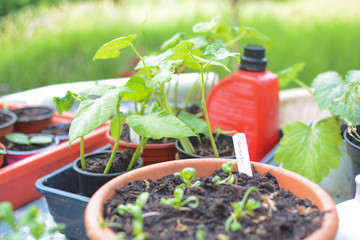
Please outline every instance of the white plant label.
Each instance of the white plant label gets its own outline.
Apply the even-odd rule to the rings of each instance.
[[[129,126],[130,132],[130,141],[134,143],[139,144],[140,140],[140,135],[139,135],[130,127]]]
[[[240,173],[244,173],[248,175],[249,176],[253,176],[251,166],[247,143],[245,134],[243,133],[238,133],[233,136],[233,141],[238,167]]]

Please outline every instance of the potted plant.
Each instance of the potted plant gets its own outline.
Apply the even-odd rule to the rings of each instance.
[[[14,131],[14,127],[16,120],[17,122],[17,117],[14,113],[10,111],[0,110],[0,141],[3,141],[6,134],[8,134]]]
[[[348,130],[344,134],[345,142],[348,135],[356,135],[354,126],[359,123],[359,112],[360,106],[357,100],[357,90],[360,79],[360,71],[356,70],[350,71],[346,74],[345,81],[337,72],[327,72],[319,74],[312,82],[311,87],[299,80],[296,76],[299,71],[305,66],[301,63],[293,66],[279,73],[280,81],[284,84],[293,81],[310,92],[315,98],[320,110],[328,109],[333,115],[321,119],[317,119],[308,125],[300,122],[292,122],[288,124],[282,129],[284,134],[275,153],[275,162],[282,165],[285,168],[298,173],[317,183],[321,182],[329,173],[329,169],[337,169],[340,164],[340,159],[342,153],[339,147],[342,143],[341,127],[343,122],[348,126]]]
[[[55,111],[52,107],[46,106],[32,106],[30,107],[18,108],[14,110],[12,110],[17,116],[17,120],[15,123],[15,127],[14,131],[23,133],[27,134],[34,133],[40,133],[43,128],[49,125],[50,125],[52,116],[54,115]]]
[[[94,194],[85,210],[85,225],[90,239],[110,239],[134,237],[138,239],[145,239],[148,227],[157,229],[156,221],[149,225],[151,218],[161,222],[163,214],[180,211],[185,214],[181,219],[175,217],[168,219],[165,224],[172,222],[171,225],[162,225],[160,232],[165,237],[173,230],[178,231],[180,238],[205,239],[230,239],[232,235],[238,236],[247,232],[260,234],[269,229],[264,227],[264,221],[280,211],[280,205],[275,203],[275,199],[271,193],[270,186],[266,191],[258,185],[258,194],[252,186],[256,184],[252,179],[261,176],[279,183],[281,187],[272,189],[276,195],[281,195],[281,188],[288,190],[295,195],[297,204],[301,203],[301,198],[307,198],[307,207],[300,207],[292,212],[306,215],[316,209],[311,208],[311,203],[316,205],[320,211],[324,213],[320,228],[310,234],[306,239],[331,239],[335,237],[338,223],[338,219],[335,204],[331,197],[317,185],[304,177],[290,171],[266,164],[252,163],[253,171],[260,174],[253,177],[245,175],[238,175],[232,170],[236,170],[234,163],[225,159],[190,159],[186,161],[172,161],[144,167],[120,176],[107,183]],[[204,192],[207,193],[207,186],[215,185],[211,188],[215,191],[235,186],[239,202],[232,203],[226,200],[231,198],[230,190],[224,194],[228,197],[217,197],[218,203],[210,204],[210,195],[203,196]],[[128,192],[124,189],[125,185],[136,188],[135,184],[126,184],[138,180],[145,188],[138,188],[131,202],[124,202]],[[160,201],[161,196],[152,192],[152,187],[165,184],[167,190],[174,190],[174,194],[172,199],[172,191]],[[118,202],[119,221],[111,222],[104,218],[104,214],[111,213],[110,206],[115,210]],[[209,204],[196,211],[203,218],[197,219],[191,217],[195,215],[194,208],[200,201]],[[270,229],[295,229],[295,220],[290,225],[287,221],[287,227],[270,227]],[[219,224],[207,220],[212,215],[225,220]],[[109,228],[115,228],[121,227],[127,234],[118,235]],[[116,192],[125,197],[119,197],[117,203],[109,201]],[[152,208],[144,203],[148,201],[151,202],[158,201],[157,209]],[[207,229],[222,229],[218,235],[212,235]],[[233,206],[233,213],[225,211],[225,203]],[[161,203],[175,206],[178,210],[164,206],[166,210],[162,211]],[[246,224],[241,217],[255,220],[251,225]],[[237,187],[237,182],[242,178],[246,179],[244,185]],[[182,176],[182,180],[176,178],[172,181],[171,174]],[[204,183],[202,177],[214,176]],[[215,181],[214,173],[221,176],[219,180]],[[196,170],[196,179],[192,170],[188,171],[189,167]],[[228,173],[214,172],[221,168]],[[282,203],[289,202],[291,198],[289,194],[287,199]],[[307,214],[299,209],[308,209]],[[243,223],[245,228],[238,231]],[[308,223],[301,227],[313,225]],[[206,214],[209,209],[213,213]],[[258,199],[254,196],[263,195]],[[267,217],[261,218],[262,213]],[[217,187],[216,182],[222,184]],[[179,187],[184,191],[178,191]],[[145,190],[145,194],[140,193]],[[267,210],[263,211],[264,206]],[[288,209],[292,207],[284,207]]]

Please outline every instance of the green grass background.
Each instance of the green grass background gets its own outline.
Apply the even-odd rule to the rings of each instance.
[[[216,15],[222,15],[226,21],[231,22],[234,7],[226,0],[184,0],[180,1],[170,0],[125,0],[114,3],[110,1],[65,3],[52,7],[28,7],[0,19],[0,95],[52,84],[118,77],[133,68],[136,58],[130,49],[123,52],[119,59],[92,61],[93,56],[98,48],[106,42],[115,38],[133,33],[137,34],[135,44],[143,55],[157,49],[161,43],[177,32],[190,33],[193,25],[200,21],[208,21]],[[360,69],[360,30],[360,15],[356,12],[360,7],[360,0],[294,0],[292,1],[248,1],[240,3],[237,21],[238,26],[247,26],[256,28],[270,38],[272,45],[266,54],[269,60],[268,69],[276,72],[298,62],[305,62],[306,66],[299,77],[309,83],[319,73],[332,70],[344,74],[350,69]],[[244,44],[253,43],[254,39],[247,39],[240,44],[240,53]]]

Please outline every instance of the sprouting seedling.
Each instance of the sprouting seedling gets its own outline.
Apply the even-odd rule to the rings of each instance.
[[[199,240],[204,240],[206,235],[206,231],[205,233],[204,228],[205,226],[202,224],[197,226],[196,239]]]
[[[182,207],[186,205],[187,205],[191,208],[197,208],[199,205],[199,200],[197,197],[193,196],[188,197],[188,198],[183,201],[182,200],[184,195],[184,191],[182,188],[178,187],[174,189],[174,197],[172,198],[164,199],[166,198],[161,198],[160,202],[161,204],[170,206],[178,210]]]
[[[143,216],[142,209],[149,197],[149,193],[147,192],[142,192],[137,198],[134,204],[129,203],[125,205],[124,204],[118,205],[117,209],[119,213],[119,214],[123,215],[126,212],[130,213],[134,218],[133,222],[132,220],[133,233],[136,237],[133,239],[142,240],[140,239],[145,239],[147,234],[143,232]]]
[[[16,144],[30,145],[33,144],[48,144],[52,142],[53,140],[53,138],[49,136],[41,135],[37,135],[30,137],[28,135],[21,133],[11,133],[6,135],[5,136],[5,137],[7,140]]]
[[[229,131],[223,130],[219,127],[218,126],[214,126],[214,129],[217,133],[215,137],[216,139],[219,135],[224,134],[222,135],[235,134],[238,132],[235,130],[231,130]]]
[[[258,190],[256,187],[252,186],[246,192],[244,196],[240,202],[236,202],[232,203],[232,208],[233,206],[234,211],[227,220],[225,226],[226,231],[232,230],[230,231],[234,232],[242,228],[242,225],[238,222],[238,218],[239,219],[246,216],[246,215],[253,216],[254,214],[254,210],[260,207],[260,202],[253,199],[252,198],[248,200],[247,199],[251,191],[253,191],[257,192]]]
[[[65,228],[65,224],[60,224],[54,227],[48,228],[45,223],[45,220],[43,216],[36,206],[33,206],[27,209],[21,216],[18,222],[16,222],[13,211],[11,202],[2,202],[0,205],[0,226],[2,222],[7,224],[11,229],[12,231],[9,236],[4,239],[23,239],[23,237],[20,233],[21,228],[27,226],[30,230],[30,234],[36,239],[40,238],[46,233],[52,234]]]
[[[196,174],[196,172],[195,168],[187,167],[180,172],[174,173],[174,177],[181,177],[184,182],[184,183],[177,187],[184,188],[186,187],[184,186],[190,187],[188,188],[198,187],[201,185],[201,181],[197,181],[194,183],[192,183],[195,178]]]
[[[229,176],[223,180],[218,176],[216,176],[213,178],[213,182],[218,185],[226,182],[231,185],[235,183],[236,185],[238,181],[238,180],[236,176],[232,174],[233,166],[236,162],[237,161],[233,161],[231,162],[227,162],[222,164],[222,171],[229,174]]]

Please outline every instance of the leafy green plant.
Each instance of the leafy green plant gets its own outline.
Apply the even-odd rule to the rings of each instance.
[[[147,234],[143,232],[143,216],[142,209],[149,197],[149,193],[147,192],[142,192],[137,198],[135,203],[133,204],[129,204],[129,203],[125,205],[122,204],[117,207],[118,212],[122,215],[126,212],[130,213],[134,218],[132,222],[133,230],[133,234],[137,237],[133,238],[137,240],[146,239]]]
[[[215,176],[213,179],[213,182],[218,185],[226,182],[231,185],[235,183],[236,185],[238,181],[238,180],[236,176],[232,174],[233,169],[233,165],[237,162],[235,161],[231,162],[227,162],[222,164],[222,171],[223,171],[229,174],[230,175],[226,178],[222,180],[221,179],[219,176]]]
[[[254,198],[247,199],[250,193],[253,191],[257,192],[259,190],[255,187],[251,187],[245,192],[244,196],[240,202],[236,202],[232,203],[232,208],[233,206],[234,211],[227,220],[225,224],[225,228],[227,232],[228,231],[230,230],[234,232],[242,228],[242,225],[237,221],[241,218],[247,216],[245,215],[253,216],[254,214],[254,210],[260,207],[260,202],[253,199]]]
[[[43,216],[36,206],[33,206],[27,209],[21,216],[17,222],[16,221],[12,207],[12,204],[9,202],[2,202],[0,205],[0,225],[3,223],[7,224],[12,230],[12,233],[8,236],[4,238],[5,240],[16,239],[24,239],[24,236],[20,232],[21,228],[25,227],[29,227],[31,235],[36,239],[40,239],[45,233],[52,234],[65,228],[65,224],[60,224],[54,227],[50,228],[46,227],[45,221]]]
[[[185,188],[186,186],[189,188],[198,187],[201,185],[201,181],[197,181],[194,183],[192,183],[196,176],[196,169],[191,167],[186,167],[180,172],[174,173],[174,177],[181,177],[184,183],[178,186],[180,188]]]
[[[173,192],[174,197],[172,198],[164,199],[166,198],[161,198],[160,202],[161,204],[170,206],[178,210],[179,209],[184,206],[187,205],[191,208],[197,208],[199,204],[199,200],[197,197],[193,196],[188,197],[188,198],[183,201],[182,201],[184,194],[184,190],[180,187],[178,187],[174,189],[174,194]]]
[[[200,225],[198,225],[197,228],[198,229],[196,233],[196,239],[199,240],[204,240],[206,236],[206,232],[204,231],[204,227],[206,227],[202,224]]]
[[[338,168],[340,164],[341,151],[338,147],[342,144],[341,129],[341,120],[347,124],[350,133],[354,133],[354,126],[360,123],[360,103],[358,100],[358,88],[360,81],[360,70],[348,71],[344,81],[338,73],[334,72],[327,72],[317,75],[310,87],[296,77],[298,73],[305,65],[301,63],[279,72],[280,82],[288,83],[289,82],[294,82],[306,89],[315,97],[320,110],[328,109],[333,115],[321,119],[317,119],[308,125],[297,121],[287,124],[283,129],[284,136],[280,141],[280,145],[275,154],[275,162],[279,164],[282,163],[284,168],[298,173],[318,183],[329,174],[330,168],[334,169]]]
[[[30,145],[33,144],[48,144],[52,142],[53,140],[53,138],[49,136],[43,135],[39,135],[31,136],[31,137],[25,134],[21,133],[12,133],[5,135],[6,140],[7,140],[16,144]]]

